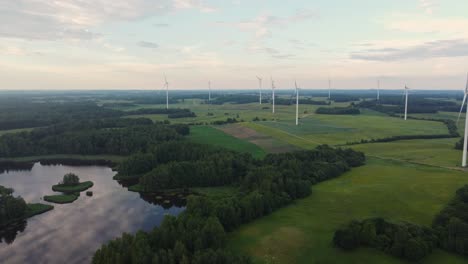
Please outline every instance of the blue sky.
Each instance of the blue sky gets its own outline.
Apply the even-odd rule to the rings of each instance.
[[[217,89],[255,89],[257,84],[255,76],[274,77],[278,88],[290,88],[296,78],[301,87],[313,89],[325,88],[329,76],[335,88],[374,88],[379,78],[383,88],[401,88],[406,84],[416,89],[463,89],[468,66],[468,0],[355,0],[351,1],[337,0],[292,0],[288,1],[240,0],[217,1],[187,0],[66,0],[49,1],[28,0],[0,1],[0,89],[162,89],[164,73],[168,78],[172,89],[195,89],[206,88],[208,81]]]

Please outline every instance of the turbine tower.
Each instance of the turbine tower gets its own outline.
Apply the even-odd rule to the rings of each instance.
[[[295,81],[296,97],[296,126],[300,123],[298,121],[299,113],[299,89],[297,83],[297,81]]]
[[[408,91],[409,89],[406,85],[405,88],[405,109],[404,120],[407,120],[407,116],[408,102]]]
[[[262,102],[262,78],[261,78],[258,76],[256,76],[259,82],[259,103],[261,106]]]
[[[465,122],[464,141],[463,148],[462,167],[467,167],[467,154],[468,134],[468,109],[466,112]],[[467,100],[468,92],[468,74],[467,76],[467,81],[464,93],[464,96],[460,111],[458,118],[457,123],[460,118],[464,106]]]
[[[331,80],[332,79],[328,78],[328,98],[330,101],[331,97]]]
[[[167,80],[166,75],[164,75],[165,83],[164,85],[166,89],[166,109],[169,109],[169,99],[168,94],[169,88],[169,84]]]
[[[211,100],[211,81],[208,82],[209,94],[209,98],[208,98],[210,102]]]
[[[378,80],[377,83],[377,100],[380,100],[380,80]]]
[[[274,115],[275,111],[275,86],[274,81],[271,76],[272,95],[272,112]]]

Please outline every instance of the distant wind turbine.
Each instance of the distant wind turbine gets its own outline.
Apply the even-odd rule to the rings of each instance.
[[[211,81],[208,82],[209,94],[209,98],[208,98],[210,102],[211,100]]]
[[[331,80],[332,79],[328,78],[328,98],[330,101],[331,97]]]
[[[164,85],[166,89],[166,109],[169,109],[169,100],[168,98],[169,84],[167,80],[166,75],[164,75],[165,83]]]
[[[261,106],[262,102],[262,78],[258,76],[256,76],[259,82],[259,103]]]
[[[377,100],[380,100],[380,80],[378,80],[377,83]]]
[[[271,76],[272,95],[272,112],[274,115],[275,111],[275,86],[274,81]]]
[[[408,91],[409,89],[406,85],[404,90],[405,94],[405,107],[404,120],[407,120],[407,116],[408,104]]]
[[[466,167],[467,165],[467,154],[468,134],[468,110],[466,110],[465,125],[464,137],[463,152],[462,163],[462,167]],[[467,100],[468,92],[468,74],[467,76],[467,81],[464,93],[464,96],[461,107],[457,122],[457,124],[459,120],[465,104]]]
[[[299,113],[299,89],[297,83],[297,81],[295,81],[296,97],[296,126],[300,123],[298,121]]]

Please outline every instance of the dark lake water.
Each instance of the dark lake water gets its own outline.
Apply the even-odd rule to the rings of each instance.
[[[120,236],[123,232],[134,233],[140,229],[147,231],[160,224],[165,214],[177,215],[185,208],[173,206],[167,209],[146,201],[137,193],[130,192],[116,181],[112,179],[115,173],[109,167],[89,166],[78,167],[66,166],[44,166],[36,163],[31,171],[12,171],[0,174],[0,184],[15,189],[15,195],[21,195],[28,203],[41,202],[44,195],[58,194],[51,191],[51,186],[58,183],[66,173],[72,172],[78,175],[82,181],[92,180],[95,185],[89,190],[93,191],[93,196],[89,197],[83,192],[79,198],[71,204],[60,205],[55,203],[53,210],[29,219],[24,223],[19,223],[16,228],[17,234],[4,235],[0,244],[0,263],[89,263],[94,252],[105,242]]]

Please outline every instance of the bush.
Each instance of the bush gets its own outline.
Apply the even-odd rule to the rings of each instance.
[[[80,182],[80,180],[78,176],[72,173],[68,173],[63,176],[63,180],[61,184],[63,185],[70,186],[78,185]]]

